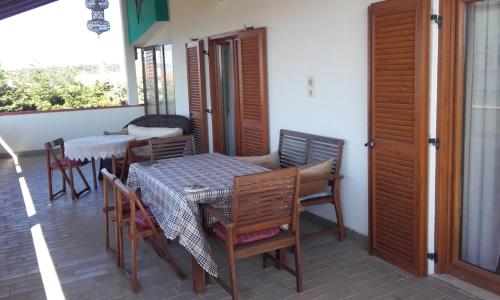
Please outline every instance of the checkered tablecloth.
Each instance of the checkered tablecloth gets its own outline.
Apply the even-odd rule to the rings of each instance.
[[[230,157],[219,154],[202,154],[158,161],[132,164],[129,171],[128,184],[129,188],[141,188],[142,199],[150,208],[168,239],[174,239],[179,237],[179,241],[193,256],[203,269],[213,276],[217,276],[217,266],[211,254],[210,247],[202,227],[199,203],[212,203],[218,205],[226,214],[230,213],[232,195],[233,177],[269,171],[268,169]],[[204,184],[210,188],[206,191],[190,193],[184,191],[185,187],[192,184]]]

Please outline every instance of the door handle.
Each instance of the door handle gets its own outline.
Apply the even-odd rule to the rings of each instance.
[[[364,144],[364,146],[370,148],[374,148],[375,145],[375,141],[371,139],[369,139],[367,143]]]

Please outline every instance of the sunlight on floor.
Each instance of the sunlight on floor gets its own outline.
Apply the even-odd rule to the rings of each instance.
[[[44,287],[47,299],[65,299],[65,298],[59,279],[43,234],[43,232],[40,223],[31,228],[31,231],[34,245],[38,264]]]
[[[22,172],[21,166],[19,164],[18,158],[17,156],[7,143],[0,137],[0,145],[3,146],[3,147],[12,158],[15,164],[17,174]]]
[[[21,189],[26,210],[27,216],[30,217],[34,216],[36,214],[36,210],[33,201],[32,197],[24,177],[19,177],[19,182]]]

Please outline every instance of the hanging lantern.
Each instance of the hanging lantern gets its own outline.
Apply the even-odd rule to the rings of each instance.
[[[86,7],[91,10],[92,18],[91,20],[87,21],[87,28],[91,31],[96,33],[99,35],[104,32],[108,31],[110,28],[110,23],[104,19],[104,9],[108,8],[109,6],[108,0],[85,0]]]

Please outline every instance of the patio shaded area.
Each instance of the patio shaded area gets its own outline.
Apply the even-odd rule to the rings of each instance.
[[[72,202],[70,193],[63,194],[50,205],[48,201],[45,157],[41,156],[20,157],[18,164],[12,159],[0,159],[0,299],[184,299],[229,299],[230,295],[215,283],[208,284],[203,294],[197,296],[192,289],[190,257],[186,250],[175,242],[170,245],[174,258],[188,275],[186,280],[179,280],[149,246],[141,242],[139,246],[139,294],[133,294],[128,281],[115,265],[113,258],[104,250],[104,240],[102,204],[102,187],[97,191],[93,191]],[[245,259],[237,264],[241,299],[370,299],[474,299],[474,297],[437,278],[417,278],[369,254],[366,238],[348,230],[345,241],[339,242],[334,235],[303,241],[304,292],[298,295],[295,290],[295,279],[290,274],[272,267],[262,269],[259,256]],[[218,245],[212,246],[222,276],[226,277],[225,255]],[[307,230],[314,229],[306,214],[302,220],[303,228]],[[57,176],[54,182],[60,182]],[[91,168],[85,167],[86,173]]]

